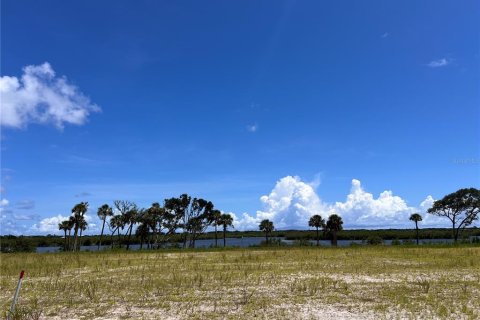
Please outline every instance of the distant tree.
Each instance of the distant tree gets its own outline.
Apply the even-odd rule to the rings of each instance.
[[[67,250],[72,250],[71,245],[72,247],[71,230],[74,228],[75,224],[75,220],[74,216],[70,216],[68,220],[68,237],[67,246]]]
[[[453,193],[447,195],[440,200],[434,201],[432,208],[428,209],[428,213],[438,216],[448,218],[452,224],[452,235],[455,243],[457,242],[460,232],[479,218],[478,217],[480,210],[480,190],[473,188],[464,188],[466,189],[461,189]]]
[[[421,215],[417,213],[413,213],[410,217],[409,220],[415,222],[416,234],[416,242],[418,246],[419,244],[419,233],[418,222],[422,221],[422,217]]]
[[[169,241],[181,224],[180,222],[182,218],[183,211],[178,209],[175,204],[173,207],[169,207],[165,204],[163,209],[158,202],[154,202],[151,207],[147,209],[147,213],[149,217],[149,221],[150,227],[154,235],[154,243],[153,247],[158,248],[165,245]]]
[[[139,218],[143,211],[143,209],[139,209],[138,210],[136,206],[130,210],[123,216],[124,222],[124,223],[127,227],[128,225],[126,233],[127,239],[127,243],[126,250],[129,250],[131,241],[131,237],[133,229],[133,226],[138,222]]]
[[[223,226],[223,237],[224,247],[226,247],[226,232],[228,227],[231,226],[233,227],[233,217],[229,214],[221,214],[221,215],[217,222],[219,226],[220,225]]]
[[[143,249],[143,245],[146,239],[147,241],[150,230],[150,227],[147,221],[141,221],[139,225],[136,230],[135,234],[140,240],[140,249]],[[148,241],[147,244],[148,246]]]
[[[215,247],[219,246],[218,245],[218,241],[217,230],[218,225],[220,225],[220,219],[222,215],[222,213],[218,210],[212,210],[211,216],[211,220],[214,227],[215,237]]]
[[[331,214],[333,215],[330,215],[326,224],[326,229],[330,232],[332,236],[331,241],[332,246],[337,246],[337,232],[342,230],[343,228],[343,221],[341,217],[335,214]]]
[[[188,242],[190,247],[195,247],[195,243],[199,236],[205,231],[207,227],[213,223],[213,215],[214,207],[212,202],[199,198],[192,198],[186,194],[182,194],[179,198],[174,198],[166,199],[164,207],[165,209],[179,219],[177,227],[183,229],[182,239],[183,241],[183,247],[186,248]]]
[[[319,246],[319,229],[325,227],[325,220],[319,215],[314,215],[310,218],[309,222],[309,226],[312,227],[316,228],[316,236],[317,246]]]
[[[77,244],[78,238],[78,232],[83,219],[85,214],[88,210],[88,202],[83,202],[76,204],[72,209],[72,214],[74,218],[74,240],[73,249],[74,251],[78,250]]]
[[[191,201],[191,197],[186,194],[182,194],[179,198],[175,198],[165,199],[164,207],[166,211],[175,216],[179,218],[178,227],[183,230],[182,236],[183,248],[186,248],[187,244],[188,236],[187,228],[188,222],[190,218],[189,210]]]
[[[132,202],[124,200],[115,200],[114,205],[115,209],[119,212],[124,226],[128,226],[125,235],[126,237],[128,234],[127,243],[127,250],[129,250],[131,234],[132,233],[133,225],[136,223],[138,211],[137,206]],[[117,233],[119,230],[117,228]]]
[[[102,226],[100,238],[98,245],[98,250],[100,250],[103,234],[106,221],[107,218],[113,216],[113,211],[111,207],[107,204],[105,204],[98,208],[97,214],[100,220],[102,220]]]
[[[264,220],[262,220],[259,226],[259,230],[264,232],[265,233],[266,241],[267,245],[269,242],[269,238],[268,238],[271,232],[273,232],[274,228],[274,223],[267,219]]]
[[[67,232],[69,229],[69,222],[70,221],[66,220],[58,224],[59,230],[63,230],[64,232],[64,249],[62,250],[66,251],[68,250],[67,247]]]
[[[111,232],[111,247],[113,250],[114,244],[113,238],[115,234],[116,232],[117,234],[117,238],[119,246],[121,246],[120,237],[120,229],[122,229],[123,231],[124,225],[123,219],[121,215],[115,215],[110,219],[109,228]]]

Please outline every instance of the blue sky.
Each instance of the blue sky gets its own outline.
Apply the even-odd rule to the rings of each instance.
[[[424,210],[432,200],[463,187],[480,187],[480,27],[480,4],[476,1],[367,1],[38,1],[6,0],[1,2],[1,33],[2,117],[1,140],[2,194],[1,233],[34,234],[53,232],[58,220],[69,215],[71,207],[79,201],[90,201],[91,233],[96,233],[95,208],[116,199],[130,199],[142,206],[184,193],[211,199],[219,209],[236,214],[237,228],[254,228],[259,218],[270,217],[280,228],[299,227],[312,213],[342,213],[347,227],[411,227],[406,214]],[[426,219],[425,225],[441,225],[439,221]],[[36,87],[28,87],[27,80],[36,81]]]

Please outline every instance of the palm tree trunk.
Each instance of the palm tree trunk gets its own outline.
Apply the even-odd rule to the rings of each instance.
[[[64,229],[64,251],[67,251],[67,231],[68,230]]]
[[[219,246],[217,244],[217,225],[215,222],[215,247]]]
[[[333,246],[337,246],[337,233],[335,229],[333,232],[332,230],[333,235],[332,236],[332,244]]]
[[[226,225],[224,225],[223,233],[224,247],[226,247]]]
[[[74,236],[73,251],[76,251],[77,249],[78,232],[78,226],[75,226],[74,231]]]
[[[131,223],[128,231],[129,232],[127,241],[127,245],[126,250],[129,250],[131,235],[133,227],[133,223]]]
[[[71,229],[69,229],[68,232],[68,237],[67,246],[67,250],[70,251],[71,234]]]
[[[419,245],[419,234],[418,223],[419,222],[415,221],[416,229],[416,235],[417,245]]]
[[[268,244],[268,232],[265,232],[266,240],[266,244]]]
[[[98,251],[100,250],[102,238],[104,230],[105,222],[106,218],[104,218],[103,221],[101,233],[99,242],[98,247]]]
[[[317,246],[319,246],[319,229],[317,226],[316,230]]]

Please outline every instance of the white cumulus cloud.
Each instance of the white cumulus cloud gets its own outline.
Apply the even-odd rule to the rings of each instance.
[[[323,202],[315,190],[317,183],[307,183],[295,176],[286,176],[278,181],[270,194],[262,196],[260,200],[263,205],[263,209],[257,211],[255,215],[244,213],[240,216],[233,215],[236,229],[241,230],[256,230],[261,220],[266,219],[273,221],[276,228],[281,229],[297,228],[304,229],[308,228],[308,219],[315,214],[319,214],[325,218],[334,213],[342,216],[345,228],[399,228],[412,227],[408,217],[413,213],[419,212],[424,218],[422,225],[426,227],[448,227],[448,221],[425,213],[435,200],[429,196],[417,206],[411,206],[401,197],[393,194],[390,190],[383,191],[376,197],[371,193],[366,191],[359,180],[353,179],[351,183],[351,189],[344,201],[332,203]]]
[[[85,123],[90,113],[101,111],[98,106],[90,102],[90,99],[86,96],[75,86],[69,83],[65,77],[58,77],[48,62],[38,65],[30,65],[23,68],[23,73],[20,79],[14,76],[0,76],[1,114],[1,125],[6,127],[21,128],[26,126],[30,123],[52,123],[59,128],[63,128],[65,124],[81,125]]]
[[[69,216],[63,216],[59,214],[59,215],[42,219],[39,223],[33,224],[29,231],[33,234],[37,234],[41,233],[46,234],[63,234],[63,231],[58,230],[58,225],[63,221],[69,219]],[[84,216],[88,224],[86,232],[83,234],[90,233],[94,233],[99,230],[97,230],[97,224],[93,222],[93,218],[86,213]]]

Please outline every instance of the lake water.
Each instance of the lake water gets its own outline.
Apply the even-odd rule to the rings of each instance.
[[[227,238],[226,241],[227,246],[232,247],[241,247],[258,246],[266,239],[262,237],[245,237],[243,238]],[[205,248],[212,247],[216,244],[214,239],[208,239],[204,240],[196,240],[196,248]],[[426,239],[419,242],[422,244],[429,244],[452,243],[453,239]],[[338,240],[338,246],[343,247],[351,246],[353,244],[361,245],[366,243],[360,240]],[[60,252],[61,248],[62,247],[36,247],[36,253]],[[81,246],[81,251],[98,251],[98,245],[93,245],[91,246]],[[292,240],[286,240],[283,238],[275,238],[280,240],[287,245],[291,245],[296,241]],[[330,240],[320,240],[320,246],[331,246]],[[129,246],[133,250],[140,250],[140,244],[133,244]],[[392,240],[384,240],[382,244],[388,245],[392,245]],[[223,239],[218,239],[218,247],[223,247]],[[111,249],[111,245],[101,246],[101,250]],[[314,239],[309,242],[313,245],[317,244]],[[146,250],[146,244],[142,247]]]

